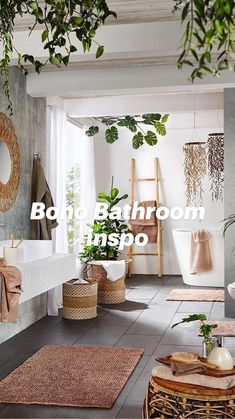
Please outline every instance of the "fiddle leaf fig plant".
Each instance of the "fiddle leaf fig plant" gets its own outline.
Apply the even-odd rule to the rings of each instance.
[[[234,56],[235,58],[235,21],[234,17],[235,7],[235,2],[231,0],[174,0],[174,11],[181,10],[181,21],[184,26],[184,30],[182,46],[182,50],[178,60],[178,68],[182,69],[185,65],[192,69],[190,77],[192,82],[197,78],[201,79],[206,75],[211,74],[215,76],[219,76],[222,70],[228,70],[235,71]]]
[[[0,73],[3,77],[3,90],[8,98],[9,104],[8,109],[12,114],[12,104],[10,99],[9,86],[9,68],[11,59],[13,52],[16,52],[18,57],[18,65],[26,75],[28,73],[24,64],[32,64],[36,72],[40,73],[43,67],[48,63],[59,67],[62,65],[68,66],[72,54],[81,48],[84,52],[89,51],[94,44],[96,47],[96,58],[98,58],[104,53],[104,46],[98,44],[95,38],[97,30],[103,24],[109,16],[117,17],[115,12],[111,11],[108,6],[106,0],[46,0],[42,1],[38,0],[0,0],[0,44],[3,50],[0,62]],[[41,34],[41,42],[48,55],[47,59],[42,61],[30,54],[20,52],[15,48],[13,37],[16,20],[21,18],[26,15],[32,17],[34,21],[33,25],[29,29],[29,36],[35,30],[39,29]]]
[[[92,119],[97,122],[106,126],[105,137],[107,143],[111,144],[118,140],[119,136],[119,128],[125,128],[132,133],[132,145],[134,149],[138,149],[145,143],[151,146],[157,145],[158,141],[158,136],[165,136],[167,132],[165,124],[168,122],[169,114],[162,115],[158,113],[151,113],[153,114],[136,115],[132,116],[110,117],[111,116],[103,117],[93,117]],[[94,136],[98,133],[100,129],[98,125],[91,125],[85,134],[89,137]],[[150,131],[150,127],[152,128]]]
[[[114,246],[109,245],[108,240],[104,246],[100,245],[91,244],[87,244],[88,236],[89,235],[85,235],[84,239],[84,243],[83,251],[79,255],[82,262],[86,264],[88,261],[97,260],[116,260],[120,254],[119,247],[119,243]],[[115,233],[118,238],[120,238],[121,234],[125,234],[129,232],[128,226],[123,220],[113,219],[108,216],[105,220],[95,220],[93,224],[89,226],[91,230],[92,239],[91,242],[94,243],[95,235],[100,235],[105,234],[107,237],[111,234]],[[119,196],[119,190],[116,188],[112,188],[109,195],[104,193],[99,193],[98,198],[103,202],[107,203],[108,207],[107,211],[109,215],[112,208],[118,205],[122,201],[128,198],[127,194]]]

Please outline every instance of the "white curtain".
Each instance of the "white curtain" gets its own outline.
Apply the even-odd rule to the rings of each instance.
[[[74,124],[70,120],[68,123],[68,140],[70,153],[73,153],[73,164],[78,163],[80,168],[80,181],[81,185],[80,200],[79,206],[86,208],[88,212],[86,219],[79,221],[79,237],[77,238],[79,242],[78,251],[82,251],[82,244],[84,235],[86,235],[89,229],[88,224],[92,223],[94,219],[94,213],[96,201],[95,174],[95,166],[94,149],[93,138],[87,137],[85,133],[85,127],[82,128]],[[78,276],[82,276],[82,271],[80,262],[78,258],[77,263],[77,268]],[[68,159],[71,166],[71,155]]]
[[[55,207],[62,208],[66,203],[66,155],[68,148],[66,129],[67,122],[65,111],[56,107],[48,107],[48,122],[47,149],[46,170],[48,182],[54,201]],[[67,224],[67,220],[58,219],[59,226],[53,230],[52,234],[53,246],[53,251],[56,253],[68,253]],[[47,304],[48,315],[58,315],[58,310],[62,305],[62,287],[60,286],[48,292],[48,306]]]

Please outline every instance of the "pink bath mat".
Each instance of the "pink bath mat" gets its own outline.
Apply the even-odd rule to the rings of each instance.
[[[224,289],[174,289],[169,295],[167,299],[167,300],[176,301],[190,301],[211,302],[223,302],[224,300]]]

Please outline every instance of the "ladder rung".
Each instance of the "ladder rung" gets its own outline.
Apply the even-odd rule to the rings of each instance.
[[[160,180],[161,179],[151,178],[139,178],[132,181],[136,182],[134,183],[138,182],[142,182],[147,181],[152,182],[154,181],[159,182]],[[130,179],[129,179],[130,183],[132,180]]]
[[[158,256],[158,253],[131,253],[131,256]],[[162,252],[161,255],[163,255]]]

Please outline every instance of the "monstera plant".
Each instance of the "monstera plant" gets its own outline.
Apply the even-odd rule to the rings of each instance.
[[[12,105],[10,100],[9,87],[9,68],[11,59],[13,52],[16,52],[18,57],[18,65],[26,74],[25,64],[30,63],[34,66],[36,72],[40,73],[41,69],[48,63],[58,66],[69,64],[71,55],[81,47],[84,52],[89,51],[92,45],[96,45],[96,58],[98,58],[104,53],[104,46],[99,44],[95,41],[96,31],[106,20],[110,16],[116,17],[116,13],[110,10],[105,0],[23,0],[0,0],[0,44],[3,50],[0,62],[0,73],[3,77],[3,89],[9,100],[9,105],[8,109],[12,114]],[[41,42],[45,51],[47,51],[48,56],[46,60],[41,61],[30,54],[23,54],[15,48],[13,38],[14,28],[17,20],[26,15],[31,16],[34,22],[29,29],[29,36],[35,29],[40,29]]]
[[[190,78],[193,82],[197,78],[202,78],[206,75],[211,74],[218,76],[224,70],[228,70],[235,71],[234,57],[235,51],[235,2],[231,0],[174,0],[174,11],[181,10],[181,19],[184,26],[184,31],[181,55],[178,60],[178,67],[190,66],[192,70]]]
[[[155,146],[158,142],[158,136],[165,136],[167,132],[165,124],[166,124],[170,115],[166,114],[162,115],[158,113],[148,113],[150,114],[139,115],[129,116],[131,115],[118,117],[114,116],[104,117],[94,117],[93,120],[107,127],[105,133],[105,138],[107,143],[111,144],[117,141],[119,137],[119,128],[125,128],[132,133],[132,145],[134,149],[138,149],[145,143],[151,146]],[[87,136],[90,137],[96,135],[100,129],[98,125],[92,125],[86,132]]]

